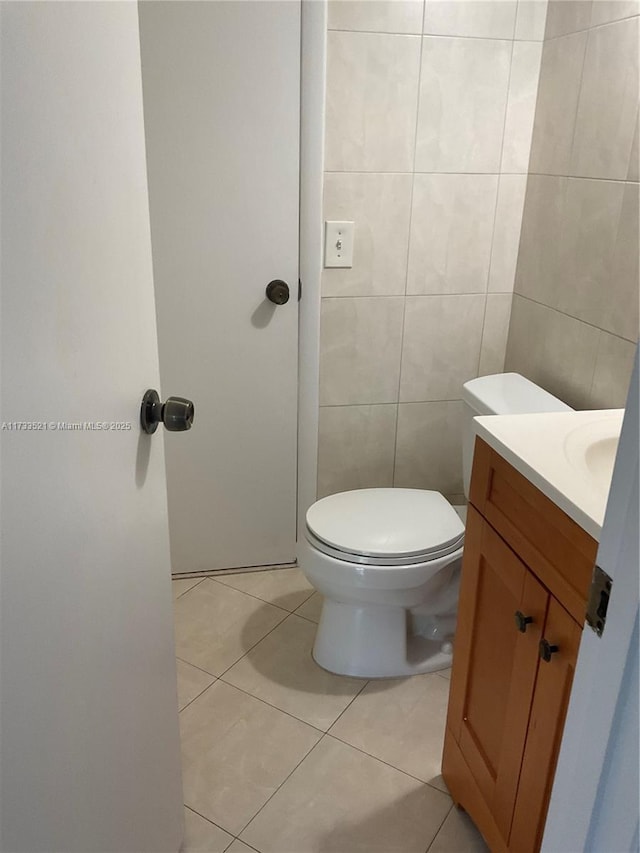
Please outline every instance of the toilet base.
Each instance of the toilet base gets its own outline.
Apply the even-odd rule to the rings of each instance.
[[[339,602],[325,598],[313,650],[313,658],[322,668],[337,674],[368,678],[400,677],[436,671],[450,667],[452,660],[452,644],[427,639],[407,633],[407,610],[401,607],[381,605],[364,605]]]

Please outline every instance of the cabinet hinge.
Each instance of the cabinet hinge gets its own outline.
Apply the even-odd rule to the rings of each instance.
[[[612,579],[596,564],[593,574],[586,616],[587,623],[596,632],[598,636],[602,636],[606,622],[606,617],[612,586]]]

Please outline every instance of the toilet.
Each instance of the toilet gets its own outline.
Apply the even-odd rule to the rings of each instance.
[[[320,666],[334,673],[368,678],[405,676],[447,668],[451,665],[464,534],[464,508],[454,508],[438,491],[399,488],[375,488],[354,490],[331,495],[314,503],[307,512],[305,533],[298,545],[298,565],[312,585],[325,597],[312,655]],[[468,498],[475,433],[473,417],[480,415],[570,411],[570,407],[519,374],[509,373],[476,378],[463,385],[463,488]]]

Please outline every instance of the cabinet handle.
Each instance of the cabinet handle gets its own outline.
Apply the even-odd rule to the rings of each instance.
[[[514,616],[517,629],[519,631],[522,633],[526,632],[527,625],[533,622],[533,618],[529,616],[525,616],[521,611],[516,611]]]
[[[553,654],[559,651],[559,647],[556,645],[551,645],[546,639],[542,639],[539,644],[539,652],[540,658],[546,662],[550,662]]]

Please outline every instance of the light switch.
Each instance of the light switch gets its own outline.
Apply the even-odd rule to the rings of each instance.
[[[325,221],[325,249],[324,264],[325,268],[349,268],[353,267],[354,222]]]

